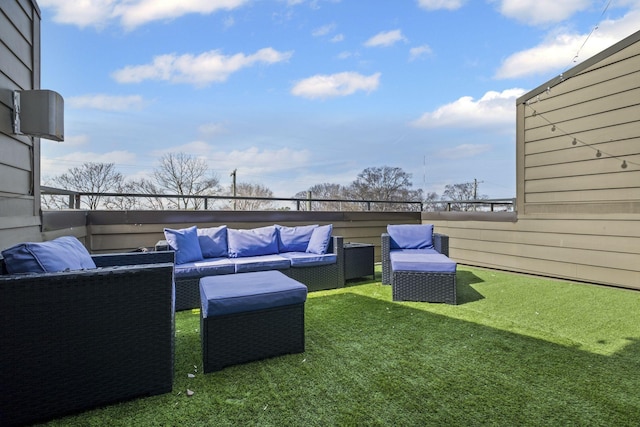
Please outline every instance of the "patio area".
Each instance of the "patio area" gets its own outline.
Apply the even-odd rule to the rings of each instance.
[[[198,310],[176,313],[175,378],[172,393],[139,399],[52,421],[49,425],[182,425],[601,425],[631,426],[640,424],[640,396],[636,391],[640,378],[640,293],[636,291],[574,283],[461,266],[458,272],[458,305],[391,301],[391,288],[382,284],[379,264],[374,279],[348,282],[345,288],[310,293],[306,306],[306,352],[230,367],[216,373],[202,374]]]

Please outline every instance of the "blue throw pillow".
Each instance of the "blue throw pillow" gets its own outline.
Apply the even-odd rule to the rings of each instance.
[[[233,229],[229,228],[227,231],[229,257],[233,258],[274,254],[278,254],[277,232],[275,226],[269,226],[251,229]]]
[[[401,224],[399,225],[387,225],[387,231],[390,236],[390,249],[433,249],[433,224]]]
[[[320,226],[314,229],[311,236],[308,246],[306,250],[307,253],[324,254],[326,253],[328,248],[331,237],[332,229],[332,224],[327,224],[329,225]]]
[[[227,225],[223,225],[218,227],[202,228],[197,230],[198,239],[203,258],[209,258],[226,257],[228,256],[227,237]]]
[[[278,247],[280,253],[287,252],[305,252],[308,246],[313,230],[319,226],[317,225],[312,225],[291,227],[276,225],[278,232]]]
[[[2,251],[7,271],[11,274],[22,273],[37,273],[58,272],[69,270],[94,269],[96,266],[90,255],[82,243],[76,238],[72,236],[64,236],[51,241],[35,243],[29,242],[19,244]]]
[[[183,229],[173,229],[165,228],[164,231],[165,238],[170,247],[175,251],[176,264],[183,264],[189,262],[198,261],[203,259],[202,253],[198,239],[196,226]]]

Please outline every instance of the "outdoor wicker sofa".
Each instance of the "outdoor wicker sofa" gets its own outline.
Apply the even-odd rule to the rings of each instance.
[[[393,301],[412,301],[443,302],[456,305],[456,263],[448,258],[449,250],[449,236],[433,232],[433,224],[423,225],[388,225],[388,232],[381,235],[382,279],[382,284],[391,284]]]
[[[174,362],[174,321],[173,252],[140,252],[138,253],[95,255],[91,257],[98,268],[48,273],[8,274],[5,263],[0,260],[0,400],[0,425],[20,425],[43,421],[84,410],[137,397],[166,393],[172,390]]]
[[[283,249],[282,230],[290,232],[291,240],[288,245],[293,249],[301,244],[299,238],[301,234],[315,228],[323,228],[316,226],[284,227],[277,225],[244,230],[228,229],[224,226],[204,228],[191,227],[187,229],[170,230],[170,233],[180,232],[182,237],[194,229],[198,236],[208,233],[209,238],[215,233],[216,247],[212,252],[218,252],[215,257],[207,256],[208,251],[204,243],[200,239],[202,257],[200,261],[180,263],[179,254],[182,249],[173,247],[167,240],[161,240],[155,245],[156,250],[176,250],[175,282],[176,292],[176,311],[200,308],[200,293],[199,284],[201,278],[216,275],[272,270],[277,270],[289,277],[306,285],[309,291],[332,289],[344,286],[344,247],[343,237],[330,235],[331,227],[329,227],[329,238],[323,254],[305,253],[305,249],[298,247],[296,252]],[[227,233],[244,233],[254,231],[262,236],[264,245],[275,245],[276,251],[253,247],[247,250],[247,246],[240,248],[241,253],[237,255],[228,255],[232,250],[231,236],[227,242]],[[175,237],[168,233],[166,228],[164,236]],[[174,241],[172,245],[181,245],[180,241]],[[273,235],[273,229],[277,229],[277,235]],[[280,239],[276,243],[268,239]],[[264,255],[254,256],[257,252]],[[239,241],[244,244],[242,236]],[[331,261],[325,261],[320,258],[325,258]],[[307,235],[306,242],[310,241]]]

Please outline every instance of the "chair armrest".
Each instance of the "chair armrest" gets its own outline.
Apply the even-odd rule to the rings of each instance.
[[[390,235],[387,233],[383,233],[381,236],[381,251],[382,273],[382,284],[391,284],[390,246]]]
[[[444,234],[434,233],[433,236],[434,249],[440,253],[449,256],[449,236]]]
[[[338,272],[338,286],[343,287],[345,281],[344,276],[345,269],[344,256],[344,238],[341,236],[332,236],[332,251],[336,256],[336,260]]]

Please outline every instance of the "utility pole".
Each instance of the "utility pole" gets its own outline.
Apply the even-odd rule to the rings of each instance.
[[[232,194],[234,198],[233,201],[233,210],[235,211],[237,206],[236,204],[237,200],[235,199],[237,192],[236,182],[237,174],[237,169],[234,169],[230,175],[232,178]]]
[[[474,178],[474,189],[473,200],[476,201],[477,201],[477,194],[478,184],[484,182],[482,181],[479,182],[477,179]],[[473,208],[474,212],[476,209],[477,204],[475,203],[474,203]]]

